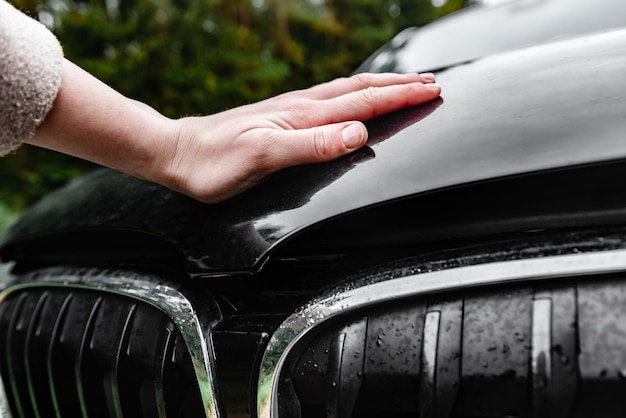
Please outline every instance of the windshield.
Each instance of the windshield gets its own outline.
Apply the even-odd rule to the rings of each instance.
[[[401,33],[367,60],[356,72],[399,72],[434,71],[496,53],[525,47],[560,39],[626,26],[626,1],[618,0],[515,0],[480,3],[448,16],[421,28],[409,28]]]

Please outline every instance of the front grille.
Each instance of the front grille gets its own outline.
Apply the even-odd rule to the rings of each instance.
[[[626,387],[626,276],[612,276],[563,279],[549,284],[508,286],[482,290],[467,290],[446,295],[417,297],[377,305],[337,317],[303,339],[291,351],[279,378],[278,389],[278,409],[280,417],[423,417],[579,417],[587,416],[622,417],[626,415],[626,403],[621,399]]]
[[[0,305],[0,369],[9,405],[14,417],[195,417],[204,416],[203,406],[197,380],[187,346],[178,328],[167,315],[150,305],[129,297],[90,290],[43,287],[14,291]]]

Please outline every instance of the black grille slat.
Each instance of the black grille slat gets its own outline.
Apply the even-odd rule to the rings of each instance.
[[[8,402],[12,410],[17,418],[23,416],[21,404],[20,395],[16,388],[16,381],[12,378],[14,374],[12,356],[12,344],[14,329],[14,323],[24,301],[24,297],[19,298],[13,298],[6,301],[2,304],[2,317],[0,317],[0,341],[5,341],[1,348],[2,352],[2,356],[0,364],[0,368],[4,381],[4,387],[8,397]]]
[[[450,417],[460,389],[462,336],[463,301],[457,300],[446,300],[440,304],[440,309],[441,317],[437,345],[435,383],[436,387],[435,392],[435,401],[434,416],[438,418]]]
[[[528,408],[532,403],[527,390],[529,383],[528,377],[530,366],[532,294],[532,289],[522,289],[516,291],[476,295],[465,298],[465,309],[463,323],[462,381],[462,390],[458,400],[457,409],[470,416],[531,416]]]
[[[122,401],[122,392],[120,389],[121,384],[120,377],[122,370],[120,364],[123,357],[127,349],[133,320],[138,306],[134,304],[129,307],[125,316],[124,322],[120,329],[120,335],[119,342],[115,356],[112,372],[111,382],[112,386],[112,398],[113,406],[117,416],[123,416],[124,412],[124,407]]]
[[[331,417],[336,417],[340,416],[340,399],[341,377],[341,369],[343,357],[343,348],[346,335],[343,329],[343,330],[336,333],[330,345],[329,354],[329,360],[327,372],[327,381],[326,386],[328,393],[326,396],[327,402],[326,400],[327,415]]]
[[[120,392],[124,411],[131,416],[140,416],[155,417],[159,415],[156,408],[155,377],[155,368],[159,363],[158,359],[159,341],[164,319],[160,312],[140,305],[135,312],[132,323],[130,327],[128,343],[120,359],[119,368],[120,372],[119,381]]]
[[[42,370],[47,370],[46,360],[47,352],[45,342],[41,341],[39,337],[41,335],[43,323],[46,319],[47,309],[49,302],[49,294],[45,291],[41,295],[32,314],[32,318],[26,335],[25,344],[25,350],[27,354],[25,357],[25,367],[31,405],[36,416],[41,417],[53,417],[54,413],[48,385],[46,380],[39,377]]]
[[[551,322],[552,320],[552,381],[559,384],[551,384],[551,401],[549,407],[551,418],[566,418],[571,416],[579,386],[578,369],[578,355],[579,351],[578,342],[577,311],[577,293],[575,287],[567,286],[551,289],[551,297],[553,304]]]
[[[398,417],[402,414],[414,415],[418,410],[418,403],[420,364],[420,359],[425,309],[423,304],[407,306],[390,311],[386,309],[378,310],[369,315],[365,360],[365,391],[366,407],[370,414],[374,411],[378,411],[379,416],[394,416]]]
[[[366,317],[357,320],[355,323],[348,324],[340,334],[343,338],[337,339],[337,344],[341,339],[341,347],[339,361],[339,370],[336,389],[337,399],[337,416],[352,416],[358,399],[360,395],[363,381],[364,371],[367,326],[368,322]]]
[[[96,418],[101,416],[105,416],[101,408],[105,405],[100,401],[94,408],[94,404],[98,401],[94,397],[102,398],[96,394],[92,395],[90,388],[93,384],[91,373],[89,369],[83,370],[83,364],[86,364],[87,357],[90,349],[90,341],[95,329],[95,321],[103,298],[99,297],[91,304],[91,308],[86,320],[84,329],[81,336],[78,348],[78,354],[74,360],[74,373],[79,401],[81,407],[82,415],[85,417],[89,416],[90,412],[96,414]]]
[[[28,381],[24,359],[20,354],[24,352],[25,348],[25,338],[27,330],[29,326],[31,317],[28,313],[33,311],[37,303],[38,297],[38,293],[31,295],[21,295],[11,316],[10,330],[7,336],[7,358],[11,391],[16,399],[17,413],[18,417],[34,417],[35,413],[30,402],[30,398],[28,390]],[[14,361],[16,357],[20,361]]]
[[[98,306],[86,336],[86,341],[87,346],[82,348],[81,365],[82,386],[89,417],[117,417],[122,415],[122,410],[118,409],[120,404],[115,375],[117,359],[117,354],[120,350],[120,344],[123,334],[119,331],[124,329],[124,325],[133,309],[134,305],[115,299],[102,299]]]
[[[289,389],[281,389],[281,393],[292,391],[297,394],[297,405],[293,408],[290,402],[286,402],[278,405],[281,409],[281,416],[291,416],[296,417],[300,414],[303,418],[312,417],[325,416],[326,412],[327,397],[329,393],[327,386],[327,380],[326,373],[329,367],[330,355],[330,347],[333,333],[326,329],[326,332],[316,337],[313,341],[304,351],[296,365],[291,378],[286,385]]]
[[[46,375],[48,379],[49,391],[53,405],[56,417],[61,418],[61,411],[59,393],[54,378],[54,370],[55,366],[54,361],[54,351],[57,343],[61,338],[61,333],[66,316],[72,301],[72,294],[55,294],[50,299],[63,301],[57,306],[58,310],[50,312],[50,318],[54,318],[54,324],[51,329],[51,333],[49,337],[46,358]]]
[[[68,304],[56,335],[57,340],[53,341],[53,346],[50,353],[51,374],[60,416],[82,416],[84,406],[81,402],[82,397],[79,393],[79,378],[77,370],[81,348],[90,316],[98,299],[96,295],[86,293],[82,298],[72,297]]]
[[[364,372],[364,366],[366,351],[366,341],[368,318],[364,317],[349,323],[344,327],[336,332],[330,344],[327,371],[327,415],[331,417],[352,416],[358,400],[361,394]],[[317,369],[318,365],[314,363],[312,367]]]
[[[603,417],[621,417],[626,415],[626,402],[621,401],[626,390],[626,282],[617,280],[606,283],[596,283],[592,282],[581,284],[577,287],[578,299],[578,315],[580,350],[579,361],[580,387],[574,408],[574,417],[598,416]]]

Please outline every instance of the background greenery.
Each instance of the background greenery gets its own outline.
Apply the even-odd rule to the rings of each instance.
[[[258,100],[289,90],[302,88],[350,73],[368,56],[398,32],[409,26],[419,26],[464,6],[467,0],[12,0],[13,4],[40,20],[53,30],[61,42],[67,57],[126,95],[144,101],[170,117],[211,113]],[[3,181],[0,191],[0,233],[27,206],[44,194],[91,168],[91,164],[52,152],[24,146],[18,152],[0,159],[0,175]]]

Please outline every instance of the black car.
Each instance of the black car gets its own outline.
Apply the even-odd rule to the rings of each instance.
[[[35,205],[12,227],[1,245],[0,296],[0,414],[11,417],[623,417],[626,410],[626,286],[626,2],[615,0],[513,0],[491,5],[475,5],[420,29],[407,29],[371,57],[358,71],[435,71],[444,91],[441,99],[374,119],[367,124],[372,137],[365,148],[331,163],[295,167],[278,173],[256,188],[220,204],[206,205],[159,186],[104,169],[76,180]]]

